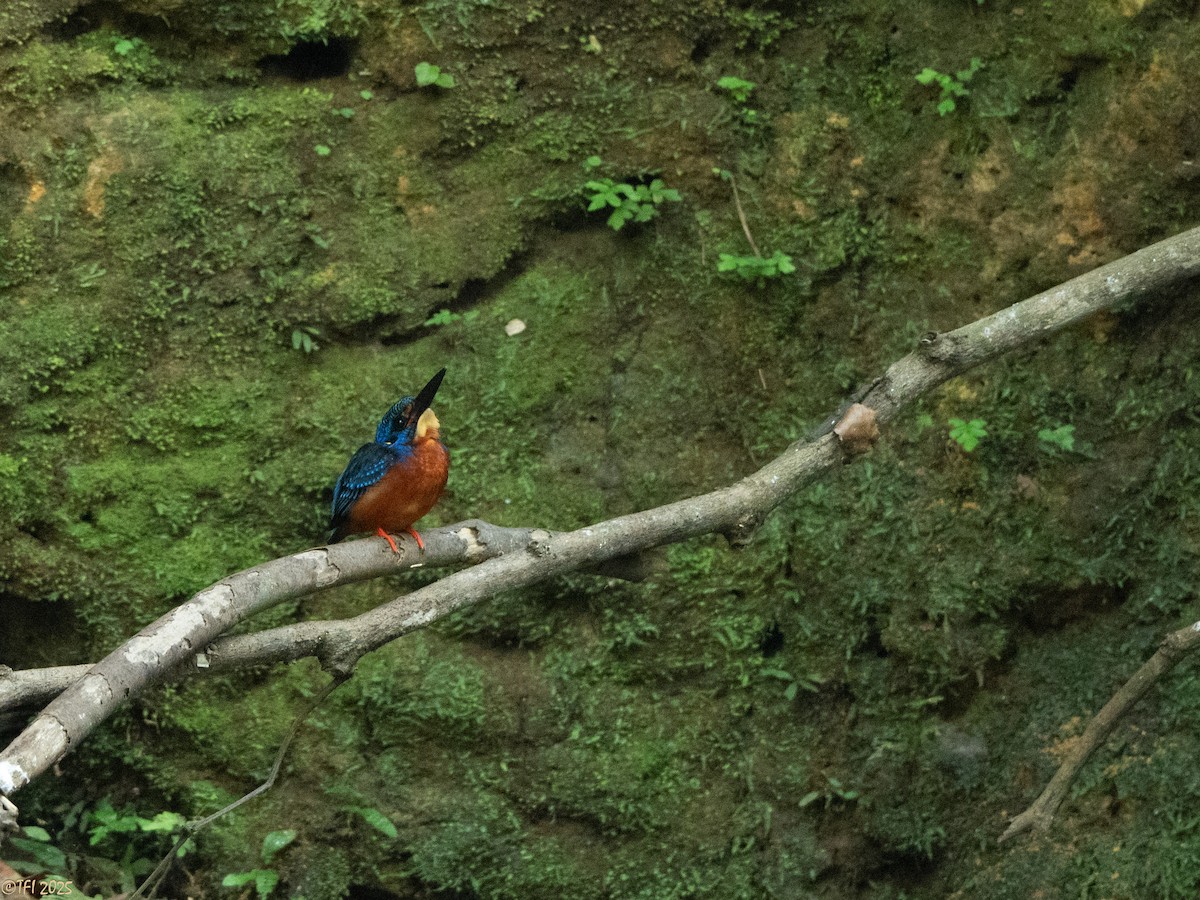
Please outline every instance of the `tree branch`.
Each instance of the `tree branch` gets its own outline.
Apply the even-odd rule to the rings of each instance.
[[[406,538],[400,542],[405,551],[397,557],[383,541],[363,540],[306,551],[265,564],[297,569],[297,576],[310,575],[308,582],[279,584],[256,597],[241,587],[265,567],[249,569],[222,582],[235,585],[235,622],[280,602],[336,586],[419,568],[432,568],[476,563],[485,559],[526,549],[533,541],[553,538],[553,533],[541,529],[500,527],[476,519],[441,528],[422,530],[427,547],[424,554],[415,554],[414,545]],[[336,622],[305,622],[247,635],[228,636],[205,643],[201,635],[188,636],[194,648],[168,676],[204,675],[313,656],[325,659],[323,649],[342,623]],[[47,703],[87,675],[96,664],[84,664],[21,670],[0,666],[0,732],[21,708]],[[656,565],[646,553],[638,552],[602,562],[589,570],[598,575],[632,581],[645,580]],[[323,564],[318,564],[321,554],[328,554]]]
[[[1155,654],[1117,691],[1091,721],[1078,741],[1041,794],[1029,808],[1014,818],[998,840],[1002,843],[1028,830],[1043,831],[1047,830],[1065,799],[1071,784],[1093,751],[1107,739],[1122,716],[1143,697],[1160,678],[1172,669],[1182,656],[1200,644],[1200,621],[1170,634],[1163,640]]]
[[[498,556],[471,531],[482,523],[459,530],[439,529],[428,533],[426,557],[418,558],[407,541],[404,554],[392,559],[382,542],[366,541],[313,550],[264,564],[220,581],[152,624],[93,667],[52,701],[0,755],[0,794],[11,795],[51,766],[123,703],[172,672],[240,620],[268,605],[340,584],[447,558],[480,563],[342,623],[308,623],[313,652],[337,675],[349,672],[362,654],[485,597],[664,544],[716,531],[741,544],[776,505],[849,458],[838,437],[828,431],[810,442],[797,442],[760,470],[734,484],[699,496],[561,534],[530,531],[523,549]],[[1193,229],[1130,255],[954,331],[926,336],[917,350],[893,364],[860,398],[881,425],[891,420],[904,407],[939,384],[979,364],[1073,324],[1101,309],[1156,293],[1200,274],[1200,229]]]

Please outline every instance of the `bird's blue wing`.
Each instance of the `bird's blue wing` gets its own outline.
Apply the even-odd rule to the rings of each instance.
[[[336,541],[347,535],[341,528],[346,525],[351,509],[367,490],[381,479],[395,461],[395,452],[379,443],[370,443],[359,448],[352,457],[338,479],[333,494],[330,525],[332,540]]]

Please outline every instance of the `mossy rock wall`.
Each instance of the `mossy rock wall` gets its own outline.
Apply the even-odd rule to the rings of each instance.
[[[469,519],[566,529],[710,489],[752,471],[804,434],[928,330],[948,330],[1200,221],[1200,102],[1191,88],[1200,31],[1191,3],[1078,0],[1058,2],[552,3],[539,0],[18,3],[0,13],[0,641],[0,662],[17,667],[88,661],[222,574],[319,543],[336,474],[392,402],[447,366],[437,407],[454,461],[448,494],[425,525]],[[998,849],[995,836],[1033,799],[1085,722],[1167,633],[1194,618],[1200,535],[1200,335],[1190,289],[1104,316],[945,386],[901,419],[867,458],[785,504],[741,552],[711,538],[669,548],[643,585],[577,575],[491,601],[376,652],[312,719],[276,789],[203,834],[172,890],[216,897],[223,875],[257,868],[265,834],[295,828],[298,837],[271,861],[282,897],[666,898],[1048,896],[1192,897],[1200,878],[1194,790],[1200,682],[1186,660],[1096,754],[1052,834]],[[153,832],[116,833],[90,848],[82,815],[108,797],[116,809],[203,815],[258,783],[294,713],[326,677],[308,663],[155,689],[19,799],[50,830],[88,891],[119,891],[116,863],[165,850]],[[659,179],[681,196],[614,232],[585,185],[605,178],[634,187]],[[414,584],[399,581],[358,586],[269,611],[255,626],[353,614]],[[755,280],[717,271],[720,257],[752,257],[737,205],[762,256],[786,252],[796,271]],[[970,454],[949,438],[949,419],[982,420],[987,434]],[[422,61],[453,75],[453,87],[417,86]],[[717,84],[726,75],[754,84],[742,96]]]

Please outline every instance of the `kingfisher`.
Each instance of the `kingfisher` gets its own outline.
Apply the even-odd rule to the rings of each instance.
[[[363,445],[354,454],[337,480],[333,494],[329,542],[334,543],[349,535],[374,532],[387,540],[394,553],[400,552],[391,533],[407,532],[412,535],[421,551],[425,549],[424,541],[412,526],[436,504],[448,481],[449,453],[439,439],[439,420],[430,406],[447,370],[442,367],[415,396],[405,396],[391,406],[378,425],[374,442]]]

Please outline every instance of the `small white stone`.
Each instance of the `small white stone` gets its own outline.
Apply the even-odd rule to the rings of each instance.
[[[510,337],[520,334],[526,329],[526,324],[522,320],[514,318],[505,325],[505,333]]]

